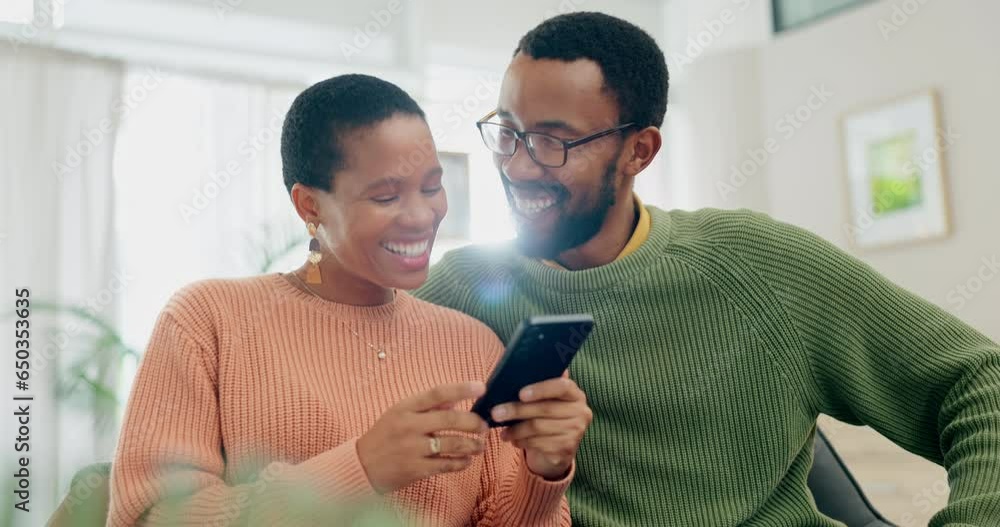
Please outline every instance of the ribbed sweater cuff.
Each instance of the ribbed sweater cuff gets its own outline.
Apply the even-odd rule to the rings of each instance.
[[[560,480],[550,481],[530,471],[521,453],[522,458],[519,464],[518,473],[514,488],[513,502],[515,510],[524,511],[522,518],[525,525],[540,524],[544,522],[548,524],[559,515],[563,502],[563,498],[575,474],[576,464],[574,460],[567,475]]]
[[[328,451],[313,457],[296,466],[295,483],[304,485],[311,490],[323,495],[330,496],[337,500],[358,501],[373,497],[377,494],[369,480],[358,455],[355,438],[348,441]]]

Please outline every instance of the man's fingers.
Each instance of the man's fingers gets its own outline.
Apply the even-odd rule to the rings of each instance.
[[[495,421],[502,422],[514,420],[543,418],[554,419],[563,419],[578,416],[581,411],[578,403],[570,403],[559,401],[547,401],[545,402],[521,403],[508,403],[496,406],[491,411],[491,415]]]
[[[485,392],[485,385],[481,382],[466,382],[442,385],[411,397],[399,403],[398,407],[405,410],[417,412],[422,412],[439,408],[466,400],[478,397]]]
[[[575,420],[567,419],[532,419],[507,428],[502,432],[502,438],[506,441],[517,441],[527,438],[543,436],[562,435],[575,430],[579,425]]]
[[[579,444],[571,438],[562,436],[539,436],[519,440],[511,441],[512,445],[517,448],[528,451],[529,450],[534,451],[540,454],[552,463],[557,464],[573,457]]]
[[[454,431],[474,433],[485,431],[488,427],[486,422],[477,415],[471,412],[456,410],[436,410],[423,413],[417,416],[417,426],[420,432],[427,434],[443,431]]]
[[[555,378],[524,387],[519,393],[519,397],[522,402],[532,402],[550,399],[560,400],[570,402],[581,401],[585,401],[586,397],[584,393],[577,385],[574,381],[566,377]]]

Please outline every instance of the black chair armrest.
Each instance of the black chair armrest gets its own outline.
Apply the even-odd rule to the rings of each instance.
[[[817,430],[814,451],[814,463],[808,477],[808,485],[812,493],[818,509],[822,513],[851,527],[894,527],[874,507],[864,494],[840,457],[832,447],[824,434]]]

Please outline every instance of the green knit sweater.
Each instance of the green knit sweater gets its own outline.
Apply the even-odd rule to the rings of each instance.
[[[577,475],[568,495],[575,524],[585,526],[832,526],[840,524],[818,513],[807,487],[817,415],[823,413],[849,423],[869,425],[904,448],[947,468],[952,491],[949,506],[935,517],[931,526],[1000,526],[1000,347],[951,315],[886,280],[868,266],[808,232],[749,211],[664,211],[648,206],[653,218],[651,235],[638,251],[609,265],[582,271],[561,271],[517,254],[511,245],[497,248],[469,247],[448,253],[416,295],[484,320],[505,342],[521,319],[536,314],[593,313],[597,325],[572,365],[571,375],[587,394],[596,417],[579,450]]]

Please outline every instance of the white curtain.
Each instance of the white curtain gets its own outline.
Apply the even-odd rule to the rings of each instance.
[[[25,46],[0,48],[0,296],[5,350],[12,346],[14,289],[29,288],[31,301],[30,340],[32,363],[28,394],[32,395],[30,430],[31,513],[14,515],[18,525],[43,525],[76,468],[108,455],[111,444],[99,434],[92,412],[93,401],[79,398],[69,401],[57,395],[56,381],[92,333],[92,327],[71,316],[54,316],[39,309],[42,301],[85,306],[84,313],[113,322],[118,315],[122,288],[113,231],[115,204],[112,175],[112,159],[120,115],[114,108],[120,96],[124,70],[118,63]],[[14,381],[13,360],[3,360],[4,438],[9,441],[15,436],[12,427]],[[5,480],[2,519],[9,519],[11,493]]]
[[[126,342],[142,353],[157,316],[171,295],[181,287],[199,279],[260,274],[267,252],[280,250],[285,239],[306,234],[304,225],[297,219],[282,181],[280,157],[280,132],[288,107],[303,87],[265,84],[251,81],[213,79],[133,65],[128,72],[124,92],[141,94],[143,85],[153,87],[123,123],[115,161],[115,178],[119,204],[118,229],[123,264],[134,279],[124,294],[123,332]],[[126,398],[135,369],[124,368],[119,386],[121,397]],[[303,261],[307,251],[304,245],[290,256],[297,262]]]

